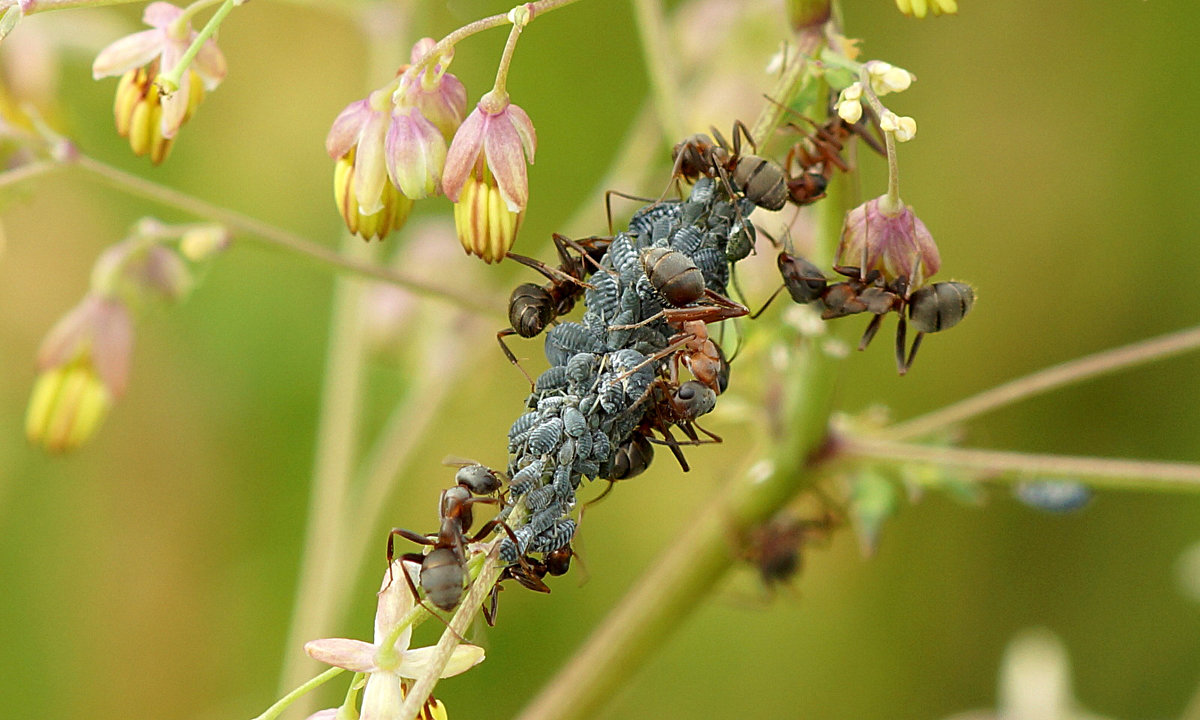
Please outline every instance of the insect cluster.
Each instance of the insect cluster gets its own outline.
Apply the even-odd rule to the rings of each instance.
[[[691,136],[676,146],[672,176],[695,182],[687,199],[652,202],[635,212],[625,232],[579,240],[554,235],[558,267],[511,253],[507,256],[540,272],[549,282],[518,285],[509,299],[509,326],[496,335],[508,359],[520,367],[504,338],[544,336],[544,353],[550,367],[532,379],[524,411],[508,429],[508,463],[503,474],[475,463],[460,466],[455,486],[443,492],[439,504],[440,529],[435,536],[393,529],[387,548],[391,560],[395,535],[433,548],[428,554],[407,553],[403,559],[420,565],[419,584],[432,604],[447,611],[460,603],[467,580],[467,546],[501,530],[500,560],[506,567],[501,575],[535,591],[549,592],[544,576],[564,574],[569,569],[577,520],[572,517],[582,480],[617,482],[643,473],[652,462],[657,444],[667,446],[683,470],[689,470],[682,446],[721,441],[696,423],[711,410],[729,382],[729,364],[708,325],[749,314],[747,308],[725,296],[733,265],[752,253],[757,233],[748,216],[756,209],[809,204],[821,198],[832,172],[849,168],[839,154],[853,137],[870,138],[865,127],[837,120],[817,128],[792,149],[785,165],[741,151],[740,136],[750,137],[742,124],[735,124],[732,147],[718,133]],[[875,315],[861,343],[865,348],[887,312],[898,312],[897,356],[902,372],[908,368],[924,334],[953,326],[969,311],[974,297],[969,285],[950,282],[910,288],[906,279],[884,278],[876,271],[864,274],[857,268],[835,267],[848,279],[833,283],[811,263],[784,250],[778,258],[784,286],[794,301],[818,306],[825,320],[863,312]],[[497,516],[470,536],[474,504],[499,504]],[[579,321],[558,321],[582,297],[586,309]],[[905,355],[906,314],[919,334]],[[484,614],[491,623],[496,613],[497,582]]]

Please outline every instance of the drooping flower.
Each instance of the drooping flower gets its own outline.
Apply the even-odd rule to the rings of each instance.
[[[530,118],[521,108],[509,102],[507,95],[490,92],[484,96],[456,133],[448,151],[442,182],[444,194],[455,203],[456,228],[464,249],[483,258],[487,262],[500,262],[511,247],[529,199],[526,160],[533,164],[536,147],[536,133]]]
[[[385,143],[391,115],[391,97],[395,84],[393,80],[385,87],[374,91],[366,98],[350,104],[336,118],[326,139],[326,150],[336,161],[334,191],[335,201],[350,231],[365,239],[382,238],[405,223],[412,207],[412,201],[389,182]]]
[[[178,89],[162,98],[154,83],[160,73],[174,68],[197,35],[189,23],[177,23],[185,11],[166,2],[154,2],[146,7],[142,20],[153,29],[138,32],[120,39],[103,49],[93,62],[93,75],[95,79],[121,74],[114,109],[118,132],[129,140],[136,155],[150,154],[152,161],[158,165],[167,156],[173,139],[181,126],[195,111],[206,91],[214,90],[225,77],[226,67],[224,56],[211,39],[204,42],[188,68],[181,76]]]
[[[91,437],[127,384],[133,338],[132,319],[126,306],[119,301],[92,293],[53,327],[43,342],[37,360],[39,373],[32,392],[26,416],[26,433],[29,440],[54,452],[65,452],[76,448]]]
[[[407,583],[403,579],[406,572],[402,560],[396,559],[384,577],[378,600],[373,643],[344,638],[319,639],[306,643],[305,650],[314,659],[353,671],[369,674],[362,696],[361,720],[393,720],[398,717],[404,698],[403,680],[419,677],[430,663],[435,647],[410,649],[411,625],[397,631],[399,623],[414,608],[414,600]],[[473,645],[464,644],[457,647],[440,677],[450,677],[466,671],[484,659],[484,649]],[[440,716],[436,708],[428,711],[433,718]],[[446,715],[442,708],[440,718]]]
[[[902,204],[894,209],[889,206],[888,196],[884,195],[868,201],[850,211],[846,217],[836,255],[835,264],[845,267],[857,267],[864,278],[873,271],[878,271],[884,282],[890,284],[903,279],[906,293],[922,286],[940,267],[940,257],[937,246],[928,230],[910,206]]]

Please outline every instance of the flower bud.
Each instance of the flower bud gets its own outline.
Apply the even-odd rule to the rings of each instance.
[[[353,150],[338,160],[335,168],[334,199],[350,232],[367,240],[375,238],[382,239],[405,224],[414,203],[388,182],[384,183],[379,196],[379,209],[374,212],[364,212],[360,204],[356,184],[355,152]]]
[[[903,14],[920,18],[924,18],[928,11],[932,11],[933,15],[937,16],[943,14],[957,14],[957,0],[895,0],[898,8]]]
[[[132,320],[125,304],[92,293],[57,323],[48,334],[39,352],[38,361],[39,374],[32,392],[26,418],[26,433],[29,440],[54,452],[73,450],[92,436],[114,402],[123,393],[127,383],[133,336]]]
[[[454,210],[456,231],[465,252],[479,256],[487,263],[501,262],[514,242],[516,233],[523,219],[523,212],[513,212],[508,207],[494,177],[485,168],[481,177],[473,173],[467,177],[461,188]]]
[[[793,31],[798,32],[823,25],[830,19],[831,11],[831,5],[830,0],[787,0],[787,10],[790,23]]]
[[[906,293],[923,285],[940,267],[940,256],[935,242],[924,224],[915,214],[910,206],[902,205],[896,212],[889,209],[886,195],[868,201],[847,213],[836,255],[835,265],[859,268],[861,276],[865,277],[873,271],[878,271],[883,281],[889,285],[898,280],[903,280]]]
[[[201,262],[207,260],[228,248],[232,241],[232,235],[224,226],[212,224],[193,227],[185,232],[180,239],[180,250],[187,259],[193,262]]]

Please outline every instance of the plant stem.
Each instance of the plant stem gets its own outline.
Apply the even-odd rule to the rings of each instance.
[[[773,382],[767,393],[775,410],[771,422],[774,442],[770,459],[750,467],[715,496],[656,561],[584,645],[520,715],[521,720],[579,719],[592,717],[665,642],[715,586],[736,557],[741,542],[750,529],[763,522],[816,479],[808,470],[809,460],[823,447],[834,385],[834,361],[808,342],[767,372]],[[818,207],[817,244],[830,247],[837,237],[828,230],[838,225],[823,217],[829,213],[839,219],[844,209],[842,194],[836,190]],[[798,53],[793,62],[803,64],[806,53]],[[755,128],[770,128],[769,122],[760,119]],[[779,342],[780,347],[798,348],[794,342]],[[790,333],[781,325],[775,325],[775,333]],[[763,113],[771,113],[775,105],[769,102]]]
[[[192,41],[188,48],[172,68],[165,73],[161,73],[156,81],[159,87],[168,93],[178,91],[183,72],[187,70],[205,42],[214,35],[223,20],[235,6],[235,0],[225,0]],[[217,0],[202,0],[189,7],[177,22],[186,23],[193,14],[212,4]]]
[[[349,254],[340,253],[284,230],[228,209],[211,204],[189,195],[122,171],[81,154],[75,162],[79,167],[99,177],[109,184],[123,191],[218,222],[246,233],[247,238],[290,251],[363,276],[393,284],[424,296],[445,301],[483,316],[494,316],[494,308],[502,304],[499,300],[491,302],[432,285],[424,281],[394,271],[389,268],[360,260]]]
[[[1200,348],[1200,325],[1097,353],[1049,367],[975,395],[940,409],[892,426],[881,433],[884,437],[894,440],[914,438],[1040,394],[1102,375],[1163,359]]]
[[[273,720],[285,711],[294,701],[310,692],[326,682],[346,671],[342,667],[332,667],[300,685],[284,696],[253,720]]]
[[[885,202],[881,203],[881,207],[888,213],[899,213],[903,208],[899,192],[899,179],[895,135],[894,131],[884,130],[885,147],[889,170],[888,181],[888,188]],[[877,118],[882,118],[886,109],[880,101],[871,84],[868,64],[861,69],[860,80],[863,90],[863,97],[866,98]]]
[[[351,278],[338,278],[335,288],[317,437],[302,564],[296,592],[295,609],[285,649],[285,660],[281,687],[292,686],[308,665],[299,648],[305,640],[317,634],[324,619],[330,617],[335,591],[330,579],[334,576],[342,554],[345,535],[341,522],[354,465],[354,455],[358,442],[363,387],[364,337],[362,302],[366,287],[362,280]],[[342,242],[344,252],[365,255],[373,248],[348,234]]]
[[[527,11],[519,6],[510,13],[512,25],[498,66],[493,88],[489,95],[493,94],[499,97],[503,97],[506,105],[508,96],[506,90],[507,77],[517,42],[525,26],[530,18]]]
[[[487,558],[451,621],[449,629],[443,633],[423,674],[408,692],[396,720],[413,720],[429,698],[451,656],[479,612],[487,595],[498,579],[501,569],[498,556],[501,539],[492,542],[487,554]]]
[[[915,445],[868,437],[839,437],[833,446],[837,457],[869,458],[899,462],[914,462],[961,468],[986,472],[988,481],[1025,482],[1032,476],[1068,478],[1081,481],[1092,487],[1129,490],[1171,491],[1200,491],[1200,464],[1038,454],[950,447]],[[1004,477],[994,476],[989,473],[1001,473]]]
[[[54,161],[46,160],[28,163],[0,173],[0,189],[21,183],[46,174],[60,167],[60,164]]]
[[[660,0],[634,0],[633,5],[635,12],[634,16],[658,117],[667,144],[676,142],[684,137],[678,92],[679,76],[678,66],[674,59],[671,44],[662,40],[669,37]]]

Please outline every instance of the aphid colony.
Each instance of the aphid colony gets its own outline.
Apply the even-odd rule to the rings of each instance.
[[[790,151],[786,168],[768,159],[740,153],[739,133],[750,139],[743,125],[735,125],[732,147],[714,130],[717,143],[697,134],[676,145],[673,176],[695,181],[688,198],[650,203],[635,213],[627,230],[609,238],[570,239],[556,234],[557,268],[510,252],[509,257],[540,272],[549,283],[519,285],[509,298],[510,327],[497,334],[506,356],[520,367],[503,338],[515,335],[529,339],[545,332],[544,351],[549,367],[532,380],[525,410],[508,429],[508,462],[505,474],[475,463],[461,464],[455,486],[442,493],[439,503],[440,530],[433,536],[396,528],[388,538],[388,559],[393,558],[395,535],[433,548],[428,554],[408,553],[402,559],[421,566],[417,584],[405,573],[411,590],[445,611],[459,604],[468,580],[468,545],[501,530],[500,560],[507,566],[501,575],[535,591],[549,592],[543,578],[568,572],[577,522],[572,516],[582,479],[618,481],[638,475],[651,465],[655,445],[666,445],[685,472],[689,467],[681,446],[721,441],[696,423],[711,410],[729,382],[729,365],[708,324],[748,315],[747,307],[725,296],[732,265],[752,253],[756,232],[748,217],[757,206],[776,210],[789,202],[800,207],[820,199],[834,170],[848,169],[839,152],[853,136],[869,138],[865,128],[840,122],[821,127]],[[816,305],[825,320],[865,312],[874,315],[860,345],[865,348],[890,310],[898,312],[897,361],[902,373],[908,369],[924,334],[954,326],[971,308],[975,295],[965,283],[945,282],[910,289],[906,278],[888,280],[850,268],[834,268],[848,279],[834,283],[809,261],[784,251],[778,261],[785,288],[795,302]],[[471,535],[474,504],[500,504],[496,518]],[[558,322],[582,296],[586,308],[579,322]],[[906,314],[919,334],[905,353]],[[484,616],[493,622],[500,583],[496,583]],[[695,379],[683,379],[682,367]]]

